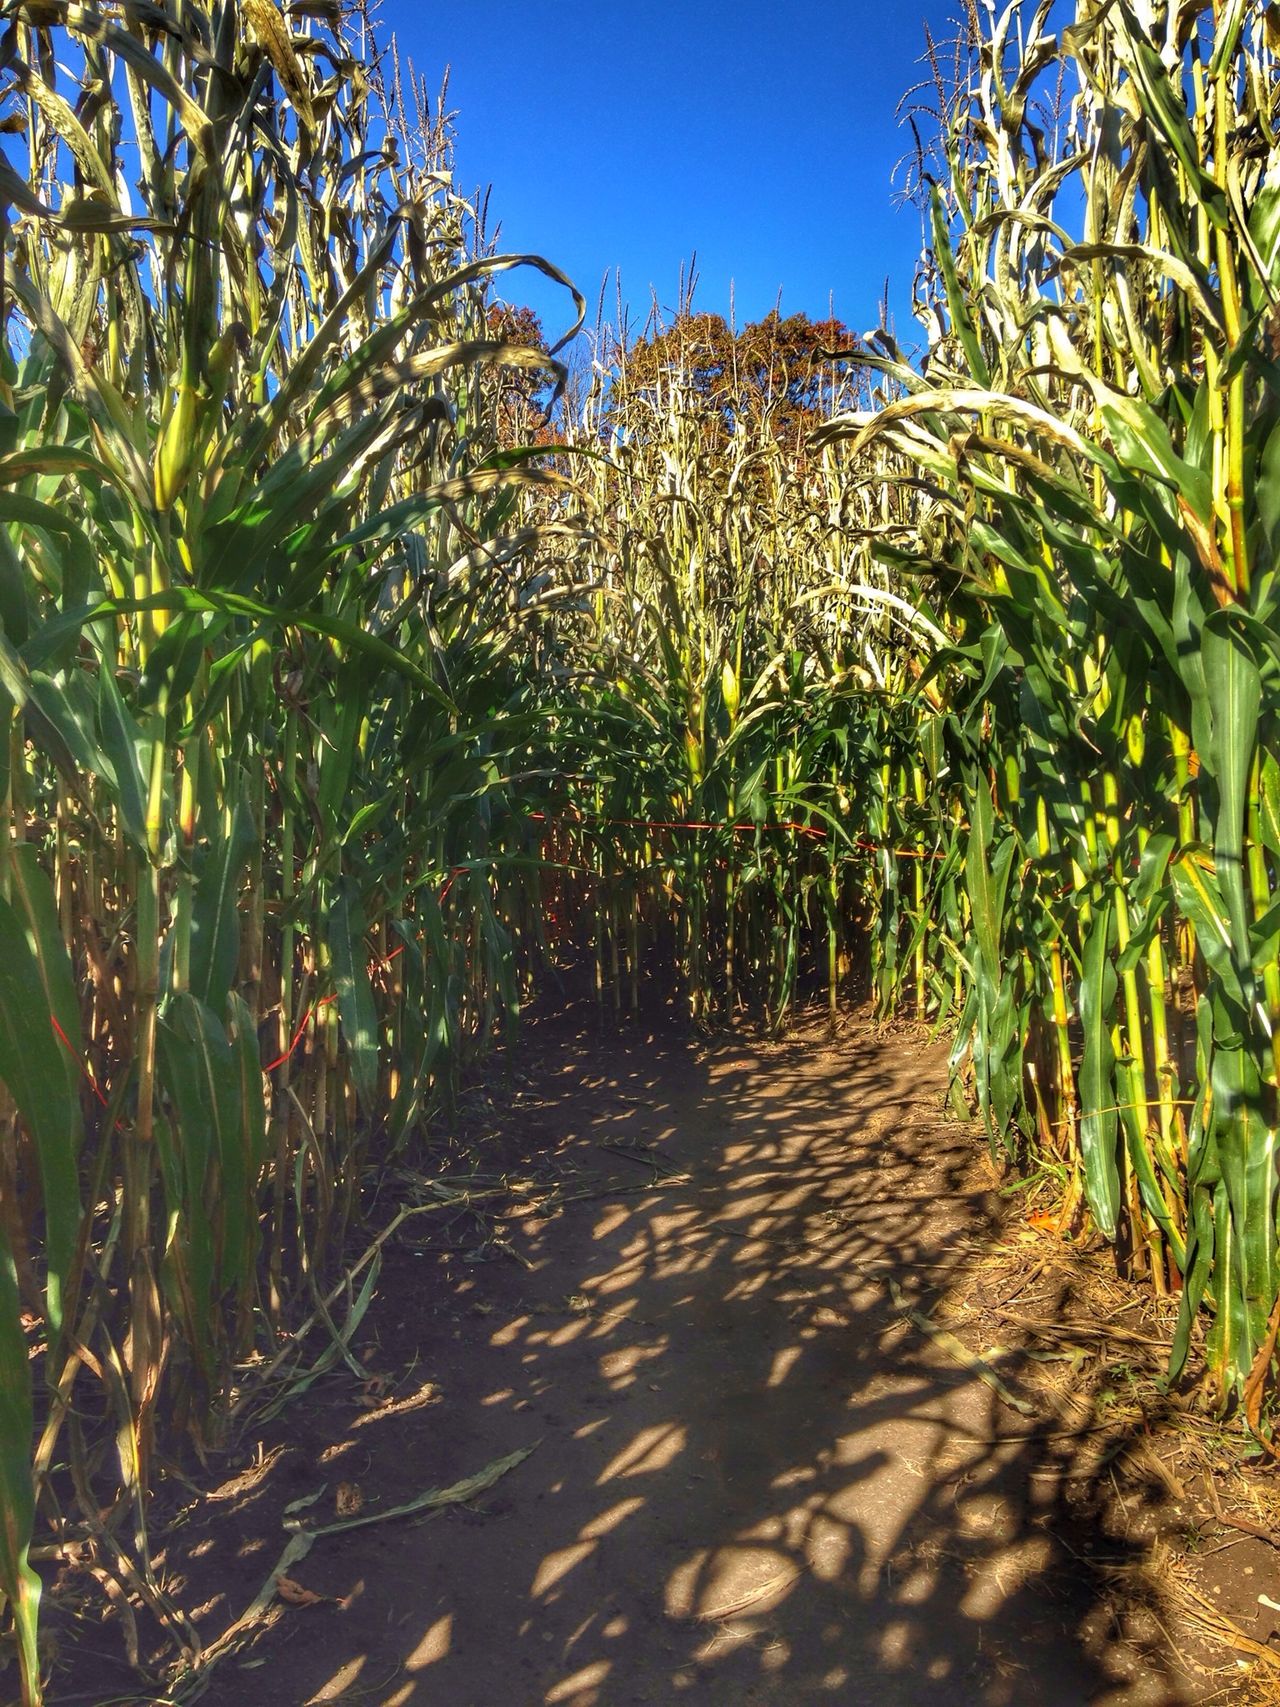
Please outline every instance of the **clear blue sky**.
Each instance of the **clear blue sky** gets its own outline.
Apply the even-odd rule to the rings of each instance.
[[[895,208],[890,175],[911,137],[894,116],[899,97],[923,75],[924,25],[948,39],[959,0],[597,0],[593,6],[561,0],[384,0],[381,15],[432,90],[451,66],[448,106],[458,112],[458,188],[491,185],[490,220],[501,224],[502,249],[539,251],[572,276],[594,307],[604,273],[620,268],[624,297],[642,319],[653,289],[667,308],[675,304],[681,267],[697,251],[699,307],[727,313],[732,279],[739,323],[771,309],[781,287],[783,309],[825,316],[829,302],[856,333],[874,326],[887,275],[899,338],[910,346],[917,336],[908,314],[910,276],[920,243],[919,216],[912,207]],[[564,324],[552,298],[528,276],[502,292],[539,308],[549,331]]]

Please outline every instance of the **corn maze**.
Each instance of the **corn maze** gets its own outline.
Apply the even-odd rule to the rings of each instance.
[[[710,415],[677,322],[655,372],[605,328],[570,375],[586,304],[545,258],[496,254],[446,171],[450,136],[357,3],[278,6],[275,0],[4,0],[0,7],[0,191],[5,209],[0,422],[0,1574],[29,1707],[42,1700],[38,1564],[83,1540],[121,1593],[179,1622],[149,1564],[146,1499],[158,1441],[220,1439],[244,1391],[298,1318],[324,1308],[371,1181],[402,1155],[571,944],[583,953],[601,1006],[624,1020],[658,986],[707,1028],[870,993],[880,1014],[914,1013],[953,1039],[954,1091],[1010,1160],[1055,1173],[1061,1231],[1097,1230],[1125,1274],[1181,1301],[1171,1375],[1268,1443],[1280,1296],[1276,1157],[1280,1063],[1280,26],[1255,0],[1024,3],[970,16],[912,168],[927,239],[915,292],[928,348],[910,358],[887,328],[813,357],[828,378],[816,427],[780,423],[783,404]],[[507,337],[494,310],[531,267],[563,285],[565,323],[545,346]]]

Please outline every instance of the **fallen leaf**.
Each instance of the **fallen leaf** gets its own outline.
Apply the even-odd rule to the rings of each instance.
[[[359,1403],[366,1408],[373,1409],[380,1408],[390,1402],[390,1383],[385,1377],[374,1375],[363,1383],[359,1397]]]
[[[336,1491],[335,1506],[337,1516],[342,1517],[353,1516],[360,1512],[363,1506],[363,1495],[357,1483],[344,1481],[339,1484]]]
[[[314,1591],[308,1589],[293,1579],[285,1575],[276,1577],[276,1593],[282,1601],[289,1605],[297,1607],[306,1607],[322,1604],[325,1598]]]

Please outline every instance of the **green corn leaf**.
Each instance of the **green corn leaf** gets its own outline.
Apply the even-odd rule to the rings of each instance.
[[[1110,900],[1096,912],[1084,949],[1079,1005],[1084,1041],[1079,1077],[1081,1112],[1080,1136],[1086,1195],[1091,1212],[1104,1238],[1116,1238],[1121,1194],[1117,1150],[1117,1126],[1114,1049],[1111,1037],[1111,1015],[1116,989],[1116,975],[1110,957],[1114,908]]]
[[[935,253],[942,271],[947,303],[953,328],[963,347],[971,374],[979,385],[988,386],[991,380],[990,371],[983,354],[979,335],[970,316],[969,304],[958,277],[952,243],[939,190],[934,186],[931,198],[931,218]]]
[[[1230,1298],[1219,1297],[1220,1307],[1225,1303],[1241,1334],[1226,1367],[1234,1386],[1246,1379],[1255,1353],[1264,1336],[1277,1285],[1277,1135],[1266,1119],[1264,1087],[1255,1060],[1245,1048],[1216,1047],[1212,1066],[1214,1133],[1221,1170],[1221,1180],[1230,1208],[1230,1237],[1234,1250]],[[1221,1254],[1224,1239],[1220,1234],[1217,1247]]]
[[[994,806],[985,779],[979,778],[972,796],[972,822],[968,842],[966,870],[974,933],[981,961],[994,998],[994,988],[1000,976],[1001,958],[1001,927],[1004,914],[1004,888],[994,873],[989,855],[994,829]]]
[[[171,1150],[166,1174],[173,1239],[168,1243],[166,1259],[176,1294],[187,1317],[186,1331],[209,1391],[216,1385],[218,1358],[214,1308],[224,1289],[218,1246],[229,1224],[232,1230],[231,1261],[243,1267],[244,1228],[236,1206],[223,1204],[221,1168],[214,1174],[212,1163],[243,1153],[236,1069],[224,1030],[212,1012],[197,998],[182,992],[171,999],[158,1026],[158,1057],[162,1081],[176,1118],[162,1142]]]
[[[1262,840],[1272,854],[1280,856],[1280,763],[1270,749],[1263,751],[1260,782],[1259,816]]]
[[[1208,474],[1189,464],[1175,452],[1168,428],[1154,409],[1140,399],[1119,394],[1099,385],[1099,407],[1110,436],[1124,467],[1144,471],[1173,492],[1181,494],[1203,521],[1212,514],[1212,489]],[[1164,505],[1165,512],[1172,516],[1177,514],[1170,499]]]
[[[1176,838],[1168,832],[1158,831],[1148,837],[1140,858],[1138,874],[1129,893],[1130,905],[1145,910],[1151,908],[1165,882],[1170,860],[1176,848]]]
[[[0,898],[0,1069],[36,1148],[44,1196],[48,1323],[51,1340],[62,1330],[65,1289],[80,1228],[81,1202],[77,1160],[83,1137],[81,1094],[83,1079],[79,1009],[70,961],[62,940],[55,897],[31,844],[17,843],[10,848],[10,899]]]
[[[1214,840],[1215,871],[1231,924],[1233,956],[1242,987],[1252,983],[1249,941],[1249,917],[1244,878],[1244,834],[1248,780],[1254,757],[1262,695],[1261,672],[1244,636],[1224,612],[1222,619],[1211,619],[1205,626],[1202,648],[1203,665],[1212,708],[1212,767],[1219,798]]]
[[[369,979],[364,918],[360,905],[345,883],[340,886],[329,911],[328,936],[338,1000],[338,1007],[354,1084],[365,1116],[372,1116],[376,1107],[378,1079],[377,1018]]]
[[[1241,1014],[1246,1005],[1245,992],[1240,980],[1233,945],[1229,912],[1214,871],[1201,850],[1189,849],[1171,866],[1171,876],[1178,909],[1195,927],[1197,943],[1207,963],[1218,979],[1225,994]]]
[[[1189,1212],[1183,1288],[1179,1301],[1179,1311],[1170,1355],[1169,1378],[1175,1381],[1185,1368],[1190,1348],[1192,1330],[1202,1305],[1213,1266],[1215,1233],[1212,1189],[1197,1189],[1192,1193]]]
[[[144,744],[142,735],[119,690],[112,663],[105,659],[100,666],[97,720],[102,749],[108,759],[115,786],[115,798],[122,825],[137,851],[144,854],[147,846],[146,813],[147,783],[144,765]]]
[[[20,1299],[13,1257],[0,1233],[0,1591],[8,1602],[17,1638],[23,1707],[37,1707],[42,1698],[36,1631],[42,1582],[27,1560],[36,1515],[31,1460],[33,1443],[34,1417],[28,1348],[20,1317]]]
[[[1206,1358],[1222,1384],[1225,1397],[1242,1385],[1249,1368],[1249,1329],[1239,1259],[1241,1241],[1232,1223],[1231,1199],[1224,1181],[1219,1180],[1213,1192],[1214,1258],[1207,1291],[1213,1302],[1213,1314],[1207,1337]]]
[[[27,495],[8,490],[0,492],[0,520],[43,531],[59,541],[61,553],[49,560],[56,565],[58,580],[53,590],[65,604],[75,605],[90,597],[91,589],[100,584],[95,569],[93,549],[83,529],[61,509],[52,504],[41,502]],[[25,642],[26,636],[11,632],[9,637],[19,644]],[[96,475],[101,470],[98,464],[87,471]]]
[[[229,831],[218,836],[208,851],[196,879],[192,915],[191,958],[191,992],[214,1013],[224,1009],[234,976],[239,953],[241,924],[239,905],[241,884],[254,840],[252,815],[241,800],[232,811]]]
[[[1146,1089],[1130,1063],[1117,1067],[1117,1080],[1121,1088],[1121,1125],[1125,1134],[1126,1148],[1143,1203],[1165,1238],[1174,1261],[1181,1272],[1186,1269],[1186,1249],[1182,1235],[1157,1173],[1148,1131],[1143,1126],[1140,1110],[1145,1107]]]
[[[1252,954],[1251,963],[1255,973],[1262,974],[1267,968],[1280,962],[1280,899],[1277,899],[1255,922],[1250,929],[1250,939]]]
[[[1115,39],[1126,59],[1140,93],[1142,116],[1161,135],[1189,180],[1196,200],[1216,227],[1225,228],[1229,217],[1226,196],[1203,168],[1182,92],[1175,87],[1168,69],[1128,0],[1116,0],[1123,24]]]
[[[29,637],[31,619],[24,565],[20,559],[7,530],[0,525],[0,631],[7,635],[14,645],[20,647]]]
[[[223,1287],[237,1287],[242,1307],[252,1298],[255,1281],[255,1266],[260,1240],[257,1194],[260,1174],[267,1161],[267,1129],[262,1074],[256,1031],[246,1002],[233,991],[228,1004],[229,1024],[226,1032],[232,1055],[229,1119],[224,1133],[220,1130],[219,1160],[222,1183],[220,1210],[222,1229],[220,1265]]]
[[[86,775],[101,775],[106,769],[97,736],[95,699],[91,685],[82,671],[72,668],[54,679],[39,671],[32,671],[29,680],[29,694],[33,702],[64,743],[75,765]]]
[[[321,758],[318,804],[327,823],[339,823],[357,756],[357,740],[367,701],[367,691],[361,691],[360,677],[362,672],[354,670],[348,673],[353,677],[342,698],[336,727],[332,727]]]

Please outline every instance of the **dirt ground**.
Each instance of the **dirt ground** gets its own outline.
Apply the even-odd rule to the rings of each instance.
[[[200,1682],[207,1707],[297,1707],[322,1701],[380,1707],[743,1707],[829,1701],[835,1707],[1141,1707],[1256,1699],[1232,1655],[1186,1666],[1183,1637],[1161,1599],[1161,1559],[1175,1575],[1199,1530],[1194,1498],[1173,1473],[1116,1481],[1116,1427],[1100,1421],[1096,1393],[1115,1394],[1114,1370],[1081,1401],[1084,1351],[1052,1352],[1028,1332],[1007,1356],[978,1365],[950,1329],[990,1309],[991,1254],[1011,1223],[977,1133],[942,1117],[945,1050],[853,1020],[834,1041],[815,1028],[782,1042],[690,1039],[639,1026],[613,1033],[564,1019],[533,1025],[483,1114],[500,1132],[506,1178],[498,1204],[412,1220],[387,1244],[376,1296],[355,1342],[368,1382],[340,1363],[272,1421],[249,1427],[212,1495],[171,1487],[158,1511],[161,1580],[209,1644],[264,1588],[288,1538],[286,1506],[319,1495],[292,1522],[376,1515],[525,1450],[530,1455],[467,1502],[324,1536],[289,1570],[287,1591]],[[147,1700],[119,1663],[120,1630],[86,1617],[55,1625],[54,1702]],[[1274,1548],[1236,1532],[1203,1589],[1257,1615],[1257,1590],[1277,1586]],[[1249,1626],[1264,1645],[1273,1624]]]

